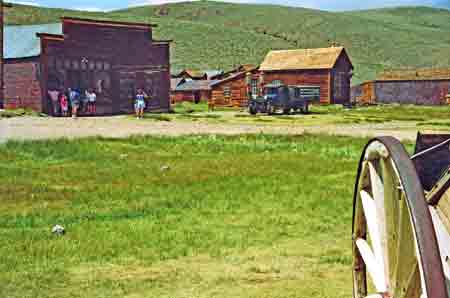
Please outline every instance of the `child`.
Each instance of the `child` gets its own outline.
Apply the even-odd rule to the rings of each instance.
[[[144,110],[146,105],[145,103],[145,99],[148,97],[142,89],[138,89],[135,99],[135,111],[137,119],[142,118],[143,118]]]
[[[67,117],[68,115],[68,111],[69,105],[67,96],[63,93],[62,92],[60,99],[60,103],[62,115],[63,117]]]

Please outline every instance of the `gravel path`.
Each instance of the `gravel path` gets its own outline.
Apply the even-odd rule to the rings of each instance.
[[[404,140],[414,140],[417,133],[416,126],[412,123],[404,123],[406,122],[379,124],[306,126],[293,125],[235,124],[220,124],[200,122],[173,121],[169,122],[159,121],[139,120],[124,116],[116,116],[112,117],[101,117],[70,119],[72,118],[53,118],[23,117],[0,119],[0,143],[11,139],[18,140],[41,139],[62,138],[60,137],[74,138],[94,136],[115,137],[127,137],[133,135],[160,135],[173,136],[197,134],[222,134],[227,135],[260,133],[275,134],[288,134],[321,133],[336,135],[359,136],[363,137],[370,136],[391,135]]]

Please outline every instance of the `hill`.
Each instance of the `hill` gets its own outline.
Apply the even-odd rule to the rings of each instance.
[[[387,68],[450,66],[450,21],[450,10],[422,7],[410,7],[344,12],[329,12],[316,10],[269,5],[237,4],[203,1],[153,6],[134,7],[129,9],[104,13],[93,13],[23,6],[16,6],[9,11],[5,21],[10,24],[24,24],[56,21],[63,15],[156,23],[160,25],[155,30],[156,38],[173,39],[172,54],[172,64],[174,68],[186,67],[208,69],[222,68],[227,69],[241,63],[260,63],[269,49],[322,47],[327,46],[330,40],[336,41],[347,48],[356,68],[353,83],[374,78],[377,72]]]

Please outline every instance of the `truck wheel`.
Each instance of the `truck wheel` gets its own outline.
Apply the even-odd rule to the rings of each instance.
[[[283,114],[290,114],[290,109],[283,109]]]
[[[308,114],[309,112],[309,105],[307,104],[305,105],[301,108],[301,112],[304,114]]]
[[[251,106],[249,108],[249,113],[252,115],[256,115],[257,113],[257,109],[255,107]]]

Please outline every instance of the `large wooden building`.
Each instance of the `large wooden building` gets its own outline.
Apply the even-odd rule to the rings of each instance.
[[[41,112],[51,112],[50,101],[47,94],[49,90],[75,88],[83,92],[90,87],[97,92],[97,113],[103,115],[133,112],[133,100],[136,89],[143,88],[150,97],[148,110],[168,111],[170,107],[169,94],[170,84],[169,41],[160,41],[152,39],[152,28],[156,25],[71,18],[62,18],[62,24],[27,26],[16,26],[6,27],[5,94],[5,108],[29,108]]]
[[[274,82],[289,85],[316,85],[320,86],[320,102],[323,104],[344,104],[350,102],[350,83],[353,72],[353,66],[349,57],[346,51],[343,47],[331,47],[327,48],[307,49],[273,51],[269,52],[259,69],[265,85]]]
[[[450,69],[416,69],[412,70],[398,70],[386,71],[380,74],[376,80],[365,82],[356,86],[352,87],[352,100],[361,104],[388,104],[393,103],[404,104],[427,105],[437,105],[448,104],[447,100],[447,96],[450,92]]]

